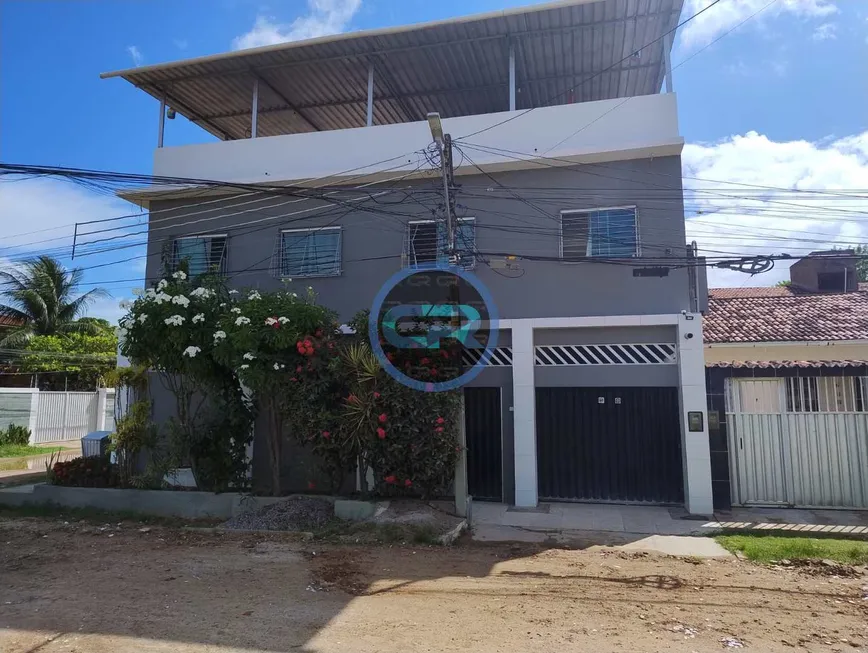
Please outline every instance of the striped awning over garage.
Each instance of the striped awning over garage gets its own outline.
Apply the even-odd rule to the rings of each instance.
[[[265,136],[365,126],[369,68],[374,70],[373,124],[385,124],[423,120],[429,111],[439,111],[443,118],[503,111],[509,108],[509,48],[515,55],[517,109],[658,93],[665,73],[664,50],[671,48],[671,35],[663,37],[676,26],[684,0],[571,0],[411,26],[350,33],[102,74],[103,78],[121,76],[221,139],[250,137],[253,85],[259,80],[258,136]]]

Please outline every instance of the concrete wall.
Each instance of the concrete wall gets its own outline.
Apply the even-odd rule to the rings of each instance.
[[[820,344],[811,344],[799,343],[780,345],[769,345],[761,343],[749,343],[721,346],[705,345],[705,364],[720,362],[747,361],[821,361],[844,360],[868,360],[868,341],[861,344],[828,342]]]
[[[387,170],[413,170],[425,159],[417,151],[428,147],[432,140],[428,123],[416,122],[160,148],[154,154],[154,175],[245,182],[292,181],[322,177],[353,170],[352,175],[370,174]],[[456,138],[482,130],[507,120],[512,123],[474,135],[469,141],[477,145],[499,147],[522,153],[545,153],[550,157],[575,157],[584,160],[606,160],[679,154],[683,145],[678,126],[675,94],[658,94],[630,98],[568,104],[538,108],[531,112],[519,111],[465,116],[443,119],[444,133],[450,133]],[[514,156],[479,153],[473,153],[473,159],[478,165],[500,167],[529,167],[528,163],[519,163]],[[565,140],[581,124],[584,128]],[[456,156],[456,166],[462,163]]]
[[[338,311],[343,320],[370,306],[379,287],[400,269],[407,220],[431,218],[432,201],[423,206],[396,192],[377,199],[397,203],[389,206],[367,201],[370,211],[357,210],[341,217],[332,207],[327,218],[311,213],[287,215],[324,204],[290,197],[242,198],[195,206],[202,199],[155,202],[148,248],[147,277],[152,282],[160,275],[162,251],[175,236],[196,233],[228,233],[227,264],[232,286],[277,289],[282,283],[269,272],[281,228],[342,226],[342,274],[336,277],[295,279],[291,285],[299,291],[312,286],[324,304]],[[487,192],[493,181],[482,175],[463,177],[457,195],[460,216],[475,217],[477,250],[558,258],[560,249],[559,210],[631,205],[637,207],[642,256],[683,256],[685,231],[681,198],[680,157],[674,156],[569,169],[509,172],[496,175],[500,184],[519,189],[524,197],[546,197],[546,188],[570,189],[556,194],[556,199],[534,200],[535,208],[505,192]],[[667,277],[634,278],[631,266],[596,263],[572,263],[520,260],[523,276],[510,279],[480,263],[475,272],[490,290],[502,318],[664,314],[689,309],[687,270],[672,270]],[[404,186],[433,189],[432,182],[415,182]]]

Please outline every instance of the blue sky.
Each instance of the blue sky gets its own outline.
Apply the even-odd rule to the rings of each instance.
[[[58,165],[149,173],[156,139],[157,102],[120,79],[99,80],[100,72],[221,52],[239,45],[432,20],[526,4],[520,1],[324,0],[104,0],[98,3],[82,0],[7,0],[0,5],[0,159],[6,162]],[[766,0],[722,0],[679,34],[672,57],[673,66],[696,54],[674,72],[682,134],[686,138],[685,168],[695,176],[788,187],[801,181],[814,187],[868,188],[868,136],[864,110],[868,105],[868,88],[854,72],[865,72],[868,4],[851,0],[780,0],[708,49],[694,54],[765,4]],[[27,230],[58,228],[51,236],[71,234],[66,224],[83,219],[129,213],[129,205],[67,185],[64,189],[38,180],[0,189],[0,257],[17,257],[30,249],[64,244],[21,245],[40,236],[14,237]],[[759,247],[766,232],[794,234],[791,247],[813,247],[799,232],[813,233],[816,240],[862,239],[859,220],[784,222],[779,210],[763,218],[724,211],[692,231],[719,245],[726,244],[725,229],[740,223],[744,229],[729,236]],[[88,271],[87,282],[96,283],[141,275],[140,261]],[[167,144],[205,141],[210,136],[178,119],[168,125]],[[128,251],[82,261],[87,266],[130,257],[135,252]],[[685,0],[685,17],[712,0]],[[129,294],[130,285],[107,285],[118,298]],[[116,315],[116,300],[96,308],[101,314]],[[741,285],[745,278],[718,277],[712,281]],[[768,277],[748,284],[773,283],[777,278]]]

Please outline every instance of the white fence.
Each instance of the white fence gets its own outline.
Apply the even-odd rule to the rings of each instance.
[[[0,429],[12,424],[26,425],[31,431],[31,444],[79,439],[89,432],[114,429],[114,389],[103,389],[93,392],[43,392],[27,388],[0,388]]]
[[[733,502],[738,505],[785,505],[803,507],[835,507],[868,508],[868,416],[865,392],[865,379],[858,377],[803,377],[795,379],[761,379],[730,380],[727,395],[727,420],[733,488]]]

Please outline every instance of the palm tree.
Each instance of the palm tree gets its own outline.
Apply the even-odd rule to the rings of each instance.
[[[71,333],[98,335],[101,331],[100,326],[89,320],[79,320],[89,305],[97,298],[109,296],[104,289],[96,288],[76,297],[83,275],[82,269],[66,270],[58,260],[48,256],[40,256],[24,262],[18,267],[0,272],[0,281],[5,287],[0,292],[8,303],[0,305],[0,319],[12,325],[0,338],[0,347],[22,346],[34,335],[61,335]]]

